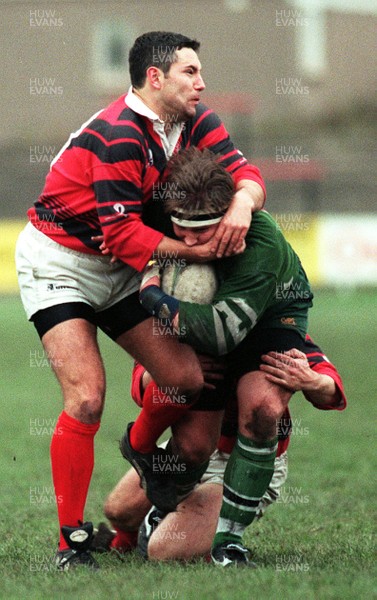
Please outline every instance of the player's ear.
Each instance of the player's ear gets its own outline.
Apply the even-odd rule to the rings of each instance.
[[[151,87],[158,90],[161,89],[162,85],[163,72],[158,68],[154,66],[151,66],[147,69],[146,74],[146,78]]]

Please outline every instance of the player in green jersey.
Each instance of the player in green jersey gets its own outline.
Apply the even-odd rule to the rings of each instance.
[[[245,251],[237,256],[219,260],[214,263],[219,281],[219,287],[211,305],[181,302],[160,291],[158,270],[154,267],[144,276],[140,297],[143,306],[157,317],[169,320],[180,336],[181,341],[215,356],[225,355],[230,375],[237,383],[239,426],[237,441],[225,471],[223,501],[212,549],[212,561],[218,565],[255,565],[248,559],[248,552],[242,543],[242,536],[245,529],[254,519],[259,503],[271,480],[277,448],[276,425],[288,404],[292,392],[269,381],[264,372],[260,370],[261,356],[271,351],[284,352],[296,348],[304,352],[308,310],[312,303],[312,295],[308,281],[299,259],[270,215],[263,210],[255,214],[249,231],[245,239]],[[166,199],[166,209],[172,220],[176,236],[188,245],[202,244],[212,238],[230,202],[233,191],[233,180],[211,152],[192,148],[180,153],[170,161],[168,180],[174,187],[175,195]]]

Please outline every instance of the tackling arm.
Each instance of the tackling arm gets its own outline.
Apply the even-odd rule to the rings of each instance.
[[[293,349],[283,353],[272,352],[262,356],[264,363],[259,368],[265,372],[268,380],[293,391],[302,391],[306,399],[319,409],[326,410],[343,410],[346,406],[346,400],[342,380],[335,366],[327,359],[318,346],[315,346],[309,337],[307,341],[307,353],[305,354],[297,349]],[[318,350],[313,354],[313,346]]]

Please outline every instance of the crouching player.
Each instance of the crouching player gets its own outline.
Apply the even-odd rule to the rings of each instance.
[[[105,525],[100,526],[99,532],[94,541],[95,548],[112,549],[121,553],[128,551],[136,546],[138,528],[144,518],[139,537],[141,553],[151,560],[185,560],[208,555],[215,532],[222,501],[222,487],[225,468],[234,444],[237,427],[237,412],[231,404],[225,414],[223,431],[218,444],[218,448],[212,455],[208,468],[201,481],[189,497],[179,504],[176,511],[170,513],[163,518],[149,502],[139,484],[139,478],[135,470],[131,469],[120,481],[110,494],[105,504],[105,513],[117,534],[111,533]],[[302,391],[306,399],[319,409],[328,410],[343,410],[346,406],[346,399],[340,374],[310,337],[306,335],[305,354],[295,349],[283,354],[271,353],[263,356],[264,361],[260,367],[272,381],[293,391]],[[287,476],[288,468],[287,448],[289,443],[290,427],[289,413],[285,412],[281,421],[277,456],[275,460],[274,473],[268,488],[257,508],[256,517],[261,517],[266,508],[278,498]],[[150,376],[141,365],[137,365],[133,372],[132,395],[138,406],[142,405],[143,390],[150,381]]]

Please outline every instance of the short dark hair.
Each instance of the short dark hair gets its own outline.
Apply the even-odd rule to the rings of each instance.
[[[165,75],[168,72],[172,63],[176,61],[176,51],[184,47],[190,48],[197,52],[201,44],[195,40],[178,33],[159,31],[154,31],[143,34],[136,39],[129,53],[129,70],[132,85],[136,88],[142,88],[146,79],[146,72],[149,67],[153,65],[162,70]]]
[[[201,150],[196,147],[191,147],[176,154],[168,163],[166,180],[174,189],[174,194],[168,193],[164,205],[166,212],[170,214],[178,209],[182,219],[190,219],[194,211],[204,211],[209,214],[225,213],[231,202],[234,192],[234,183],[232,177],[219,162],[219,158],[207,148]]]

